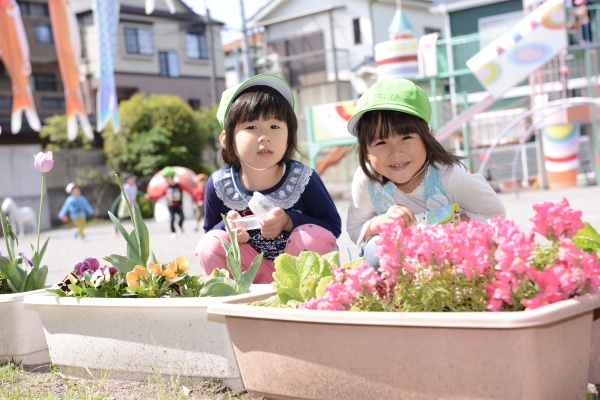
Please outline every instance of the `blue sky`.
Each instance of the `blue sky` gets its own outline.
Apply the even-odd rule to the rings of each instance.
[[[240,4],[240,0],[182,0],[198,14],[205,15],[205,5],[210,9],[211,17],[226,24],[222,32],[222,43],[224,44],[241,37],[240,31],[242,26],[242,22]],[[251,17],[263,6],[270,0],[244,0],[244,12],[247,20]]]

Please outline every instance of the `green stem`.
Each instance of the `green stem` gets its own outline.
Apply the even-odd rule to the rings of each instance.
[[[39,257],[39,247],[40,233],[42,217],[42,209],[44,196],[45,174],[46,173],[42,172],[42,177],[41,194],[39,210],[38,219],[38,223],[37,242],[36,253],[38,257],[35,258],[40,258]],[[42,262],[38,259],[37,262],[39,264]],[[36,265],[36,267],[39,267],[39,265]]]
[[[9,256],[9,258],[12,262],[14,260],[13,255],[11,251],[11,247],[9,245],[9,240],[8,235],[6,229],[6,221],[3,213],[1,209],[0,210],[0,222],[3,234],[5,241],[6,248]]]

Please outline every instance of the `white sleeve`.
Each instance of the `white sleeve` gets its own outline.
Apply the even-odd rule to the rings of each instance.
[[[360,167],[355,172],[352,183],[352,189],[350,203],[348,211],[346,227],[351,240],[361,247],[364,245],[363,237],[370,221],[377,216],[371,202],[371,196],[369,190],[369,180]]]
[[[460,205],[461,209],[465,211],[466,215],[473,219],[484,222],[496,215],[505,218],[506,214],[505,208],[500,198],[481,174],[473,174],[461,167],[455,166],[447,169],[444,179],[448,179],[445,185],[449,200]]]

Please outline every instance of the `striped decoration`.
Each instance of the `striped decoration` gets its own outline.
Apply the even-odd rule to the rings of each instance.
[[[561,188],[565,187],[576,186],[577,182],[577,174],[579,166],[579,125],[575,124],[563,125],[549,126],[542,129],[542,141],[544,152],[544,156],[548,179],[550,188]]]

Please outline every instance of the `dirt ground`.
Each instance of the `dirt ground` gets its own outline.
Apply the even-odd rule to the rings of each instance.
[[[249,400],[263,399],[248,392],[236,392],[214,381],[206,381],[188,385],[174,377],[152,377],[149,381],[141,382],[115,380],[111,378],[90,380],[64,377],[48,365],[44,366],[18,368],[5,366],[0,366],[0,399],[34,399],[123,400],[185,399],[194,400],[228,400],[232,399]]]

